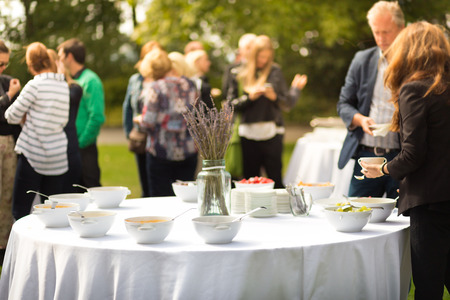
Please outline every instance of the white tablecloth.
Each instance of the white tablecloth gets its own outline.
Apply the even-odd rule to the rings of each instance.
[[[385,223],[369,224],[360,233],[339,233],[329,225],[319,207],[313,207],[310,217],[296,217],[286,214],[270,218],[244,218],[241,229],[232,243],[223,245],[205,245],[190,222],[197,213],[195,209],[175,220],[174,227],[164,243],[152,245],[137,245],[126,232],[123,219],[130,216],[149,215],[160,215],[173,216],[195,205],[182,202],[174,197],[125,200],[116,210],[118,214],[112,228],[104,238],[80,238],[69,228],[45,229],[33,214],[15,222],[9,241],[0,281],[0,299],[156,299],[365,299],[406,299],[410,280],[409,219],[391,215]]]
[[[288,168],[284,177],[284,184],[297,183],[301,181],[309,183],[328,182],[335,184],[333,195],[337,196],[348,195],[349,186],[355,162],[352,158],[343,170],[339,170],[337,164],[341,148],[347,131],[345,128],[326,128],[318,127],[312,132],[307,134],[303,137],[298,139],[289,163]]]

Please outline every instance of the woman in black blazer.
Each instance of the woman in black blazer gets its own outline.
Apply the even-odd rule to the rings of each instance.
[[[450,182],[450,45],[440,27],[424,22],[418,22],[408,26],[397,38],[388,51],[389,66],[386,72],[385,82],[392,92],[392,99],[396,107],[391,128],[393,130],[400,131],[402,151],[389,163],[381,165],[363,165],[367,177],[372,178],[388,175],[400,180],[399,214],[409,215],[411,224],[411,251],[413,278],[415,286],[415,299],[442,299],[444,284],[450,290],[450,194],[448,189]]]

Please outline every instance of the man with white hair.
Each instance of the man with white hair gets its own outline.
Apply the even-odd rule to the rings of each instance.
[[[383,78],[384,72],[387,66],[387,62],[383,54],[404,27],[404,16],[398,2],[378,1],[372,6],[367,15],[368,22],[373,34],[377,46],[356,53],[351,64],[345,79],[345,83],[341,90],[337,110],[347,127],[348,132],[343,145],[338,163],[340,169],[344,168],[351,157],[357,160],[361,157],[384,157],[390,162],[400,151],[399,133],[390,132],[383,136],[374,135],[374,125],[390,124],[394,110],[393,104],[389,101],[391,97],[390,91],[384,87]],[[349,196],[371,197],[382,197],[385,192],[388,198],[397,198],[398,182],[388,176],[372,179],[359,180],[352,176],[350,185]],[[355,164],[353,175],[358,175],[362,175],[360,166]]]

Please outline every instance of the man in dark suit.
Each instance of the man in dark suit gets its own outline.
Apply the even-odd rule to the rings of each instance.
[[[379,1],[372,6],[367,15],[368,22],[377,45],[376,47],[357,52],[351,64],[345,79],[345,84],[342,88],[337,106],[338,113],[348,128],[348,132],[341,151],[338,163],[340,169],[344,168],[351,158],[358,159],[362,157],[385,157],[389,162],[397,155],[400,149],[398,134],[391,132],[384,136],[375,136],[373,130],[373,124],[390,124],[395,107],[389,101],[391,97],[390,91],[384,87],[383,80],[384,71],[387,66],[387,62],[383,54],[404,27],[404,17],[401,9],[397,2]],[[381,197],[386,193],[386,197],[393,198],[397,197],[398,182],[390,177],[384,177],[373,179],[358,180],[353,176],[350,185],[349,196],[368,197],[366,196]],[[361,175],[361,167],[356,162],[353,175]]]

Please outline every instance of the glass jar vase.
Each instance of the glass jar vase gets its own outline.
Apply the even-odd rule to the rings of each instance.
[[[219,160],[203,160],[202,165],[202,171],[197,176],[198,209],[201,216],[210,215],[229,215],[230,211],[231,191],[231,176],[229,172],[225,170],[225,159]]]

